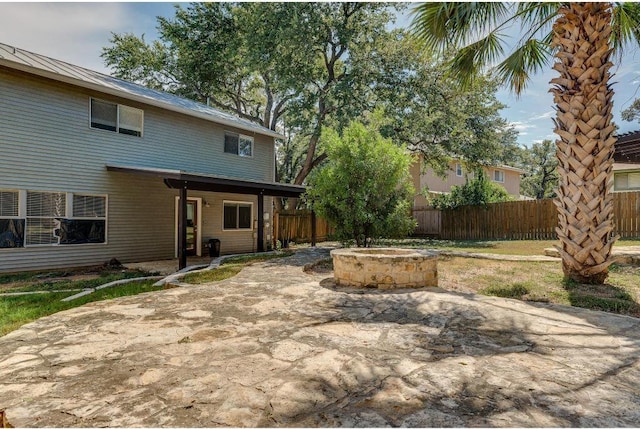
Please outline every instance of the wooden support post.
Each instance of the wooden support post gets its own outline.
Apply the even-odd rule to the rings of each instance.
[[[311,213],[311,246],[314,247],[316,246],[317,237],[316,222],[316,214],[314,210],[312,210]]]
[[[178,248],[179,270],[186,268],[187,264],[187,185],[186,181],[180,189],[178,216]]]
[[[262,190],[258,195],[258,209],[257,207],[258,215],[258,220],[257,243],[257,252],[265,252],[264,245],[264,195]]]

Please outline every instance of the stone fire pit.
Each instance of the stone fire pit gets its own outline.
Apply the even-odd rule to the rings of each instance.
[[[437,272],[437,254],[424,250],[389,248],[348,248],[330,251],[333,259],[334,277],[337,285],[384,289],[407,288],[418,288],[438,285]]]

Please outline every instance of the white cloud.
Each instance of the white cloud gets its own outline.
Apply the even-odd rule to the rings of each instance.
[[[555,113],[555,111],[551,110],[539,115],[531,117],[530,120],[533,121],[537,120],[548,119],[554,117]]]
[[[527,130],[531,128],[536,128],[536,126],[535,125],[527,124],[523,122],[517,121],[513,122],[510,122],[510,124],[514,129],[520,133],[520,135],[526,135],[529,133],[525,130]]]
[[[133,31],[137,26],[134,15],[128,12],[129,6],[125,3],[0,3],[0,42],[100,71],[105,71],[100,56],[101,48],[107,45],[112,32]]]

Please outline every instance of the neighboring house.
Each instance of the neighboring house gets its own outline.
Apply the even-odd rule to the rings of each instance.
[[[619,135],[615,146],[613,171],[614,175],[614,179],[613,188],[614,192],[635,191],[640,191],[640,130]]]
[[[640,191],[640,163],[636,164],[614,163],[613,167],[614,179],[614,192],[635,191]]]
[[[430,167],[424,173],[422,169],[423,157],[415,156],[416,161],[411,166],[411,174],[413,179],[413,183],[417,193],[421,193],[414,199],[414,207],[424,207],[428,205],[426,198],[422,194],[422,190],[426,189],[431,193],[446,193],[450,192],[452,186],[456,185],[460,186],[465,184],[465,169],[462,163],[458,161],[451,162],[444,178],[436,174]],[[504,187],[508,193],[516,199],[520,199],[520,176],[525,172],[517,168],[506,166],[490,166],[483,168],[489,179]]]
[[[640,130],[619,135],[615,145],[614,160],[617,163],[640,164]]]
[[[220,239],[222,253],[262,251],[271,239],[272,196],[297,197],[304,191],[304,187],[275,183],[275,138],[281,137],[278,133],[207,106],[40,55],[0,44],[0,251],[0,272],[101,264],[115,257],[122,262],[169,259],[179,255],[181,267],[186,263],[186,254],[200,255],[206,252],[202,242],[212,238]]]

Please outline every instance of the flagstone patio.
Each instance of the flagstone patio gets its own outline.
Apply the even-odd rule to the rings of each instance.
[[[304,272],[304,265],[328,256],[328,249],[302,249],[293,256],[252,265],[233,278],[214,284],[175,288],[108,301],[97,302],[40,319],[0,338],[0,409],[5,409],[7,421],[15,426],[52,427],[144,426],[148,427],[275,426],[347,426],[351,427],[406,426],[527,426],[640,426],[640,319],[582,309],[449,292],[436,288],[386,291],[336,288],[330,273],[319,271]]]

